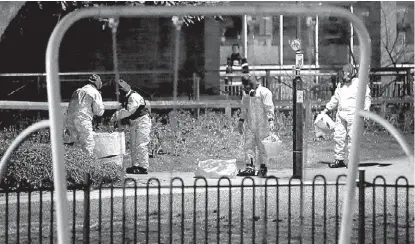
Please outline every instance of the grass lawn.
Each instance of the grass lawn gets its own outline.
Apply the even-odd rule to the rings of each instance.
[[[192,172],[196,170],[197,164],[197,159],[204,160],[204,159],[213,158],[227,159],[236,158],[239,167],[243,167],[245,164],[244,159],[243,140],[239,134],[233,133],[229,138],[234,146],[220,152],[215,153],[216,155],[209,157],[210,155],[198,153],[197,151],[189,151],[189,154],[175,156],[171,155],[159,155],[154,158],[150,158],[150,171],[157,172]],[[404,153],[394,138],[389,134],[382,132],[375,133],[366,131],[361,140],[360,157],[360,161],[373,160],[383,160],[403,156]],[[306,133],[304,140],[304,146],[305,168],[323,168],[328,166],[317,162],[322,161],[334,161],[334,142],[332,138],[324,140],[315,141],[312,133]],[[281,169],[292,168],[293,161],[292,144],[292,137],[281,135],[284,143],[284,149],[277,160],[272,159],[267,167],[270,169]],[[404,137],[413,149],[414,143],[414,134],[406,134]],[[130,164],[128,154],[124,159],[126,165]]]

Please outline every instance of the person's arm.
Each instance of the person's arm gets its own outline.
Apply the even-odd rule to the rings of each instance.
[[[325,109],[322,111],[325,113],[329,111],[331,111],[337,107],[339,102],[339,87],[337,87],[335,91],[335,93],[331,98],[330,100],[326,105]]]
[[[263,98],[263,103],[265,107],[266,115],[268,119],[268,121],[274,120],[274,111],[275,109],[272,98],[272,93],[269,89],[265,90]]]
[[[101,94],[97,92],[94,96],[93,98],[93,102],[92,107],[94,115],[98,116],[102,116],[105,110]]]
[[[117,111],[115,115],[117,120],[121,120],[122,119],[130,116],[135,113],[135,112],[139,107],[141,105],[145,105],[144,99],[138,95],[139,94],[133,93],[129,98],[127,106],[127,109],[124,109],[124,108],[118,111]]]
[[[365,111],[369,111],[371,106],[371,94],[370,96],[371,91],[369,85],[366,85],[366,92],[365,96],[364,109]]]

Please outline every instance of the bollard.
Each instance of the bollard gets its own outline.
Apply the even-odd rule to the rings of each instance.
[[[86,173],[84,175],[84,212],[83,231],[83,243],[85,244],[89,244],[90,242],[90,189],[91,183],[90,174]]]
[[[359,244],[364,244],[365,242],[365,170],[359,170],[359,181],[358,185],[359,193],[359,200],[358,198],[359,204],[359,221],[358,236]]]

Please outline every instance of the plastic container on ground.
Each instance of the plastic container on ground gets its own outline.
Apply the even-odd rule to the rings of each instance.
[[[276,158],[280,156],[282,151],[283,151],[283,143],[281,139],[276,135],[274,134],[272,134],[266,138],[262,141],[262,143],[264,146],[266,154],[268,158]]]
[[[103,158],[113,156],[124,155],[126,151],[125,144],[125,133],[123,132],[116,132],[108,133],[102,132],[104,133],[95,133],[94,136],[95,143],[94,154],[99,158]]]
[[[209,160],[199,161],[198,164],[195,174],[196,177],[204,177],[207,179],[218,179],[222,177],[227,177],[231,179],[236,177],[237,173],[237,170],[236,159],[225,160],[215,159],[207,159]]]

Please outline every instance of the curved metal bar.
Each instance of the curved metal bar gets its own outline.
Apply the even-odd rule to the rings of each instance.
[[[396,128],[388,121],[380,116],[372,112],[362,110],[358,112],[360,116],[368,118],[378,123],[388,130],[397,141],[407,156],[411,163],[415,162],[414,161],[413,155],[413,151],[410,147],[406,141]]]
[[[24,130],[19,134],[8,148],[4,154],[0,162],[0,182],[2,181],[5,170],[8,162],[11,156],[15,149],[17,149],[22,142],[32,133],[36,131],[50,127],[50,121],[48,120],[43,120],[33,124]]]
[[[64,35],[73,23],[83,18],[94,17],[108,18],[113,17],[146,17],[182,15],[200,15],[204,16],[223,15],[271,15],[304,16],[316,15],[325,16],[335,15],[340,18],[348,19],[356,30],[360,45],[360,62],[359,77],[361,77],[359,87],[365,87],[367,82],[369,62],[371,55],[370,36],[362,21],[357,18],[354,14],[345,9],[326,5],[312,4],[297,5],[293,4],[265,4],[267,5],[244,6],[222,6],[218,8],[214,6],[194,6],[154,7],[140,7],[136,6],[87,8],[70,13],[61,20],[55,28],[48,43],[46,58],[47,88],[51,125],[51,134],[54,181],[57,192],[57,227],[59,243],[68,243],[69,238],[68,231],[68,224],[66,190],[66,184],[62,184],[65,180],[65,173],[63,161],[63,137],[61,132],[63,128],[63,120],[60,114],[60,101],[61,103],[59,76],[59,48]],[[348,171],[347,186],[342,222],[342,229],[340,237],[340,244],[350,243],[353,209],[353,205],[355,201],[355,189],[354,185],[357,174],[358,148],[363,129],[363,122],[356,112],[353,128],[352,147]],[[358,90],[356,111],[362,110],[364,101],[365,89]]]

